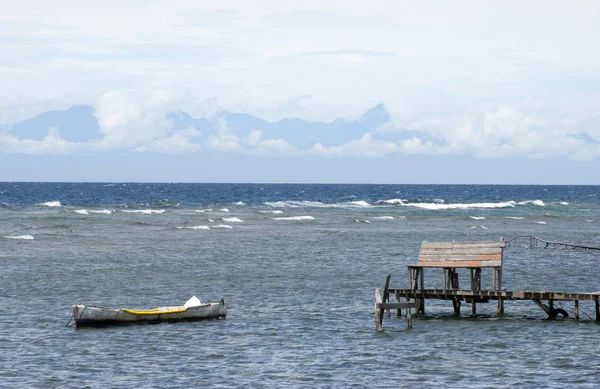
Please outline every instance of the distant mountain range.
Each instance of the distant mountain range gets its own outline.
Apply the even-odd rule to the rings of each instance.
[[[416,137],[427,140],[427,134],[420,132],[392,128],[388,111],[383,104],[378,104],[354,120],[338,118],[330,122],[319,122],[293,118],[286,118],[273,122],[248,114],[222,111],[209,118],[195,118],[186,112],[180,111],[169,112],[166,117],[171,125],[167,132],[179,131],[191,128],[198,130],[204,139],[215,134],[225,126],[227,131],[239,137],[248,137],[253,130],[261,130],[263,138],[284,139],[292,145],[300,149],[307,149],[319,143],[325,146],[339,145],[360,138],[370,132],[374,139],[384,135],[377,130],[386,127],[385,139],[395,141]],[[42,140],[51,128],[58,130],[62,139],[71,142],[86,142],[102,138],[94,107],[90,105],[75,105],[65,110],[55,110],[44,112],[32,118],[12,125],[8,127],[7,133],[21,139]]]
[[[439,145],[446,142],[442,139],[433,138],[424,132],[397,128],[392,125],[388,111],[383,104],[378,104],[354,120],[338,118],[330,122],[319,122],[293,118],[286,118],[273,122],[249,114],[223,111],[207,118],[203,117],[195,118],[183,111],[169,112],[166,116],[171,127],[166,129],[167,133],[193,128],[201,133],[201,139],[205,139],[224,130],[241,138],[247,138],[253,130],[261,130],[263,139],[285,139],[288,143],[301,150],[309,149],[318,143],[324,146],[335,146],[362,138],[366,133],[370,133],[373,140],[383,140],[395,142],[413,138]],[[100,130],[94,107],[90,105],[75,105],[68,109],[47,111],[27,120],[10,125],[3,131],[20,139],[42,140],[52,128],[58,130],[62,139],[71,142],[85,142],[102,139],[103,135]],[[568,137],[591,145],[599,145],[600,141],[584,132],[568,135]]]

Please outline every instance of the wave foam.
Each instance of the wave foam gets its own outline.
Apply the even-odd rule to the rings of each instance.
[[[31,235],[21,235],[17,236],[4,236],[2,237],[8,239],[23,240],[34,240],[34,237]]]
[[[359,207],[371,207],[371,206],[368,202],[364,201],[354,201],[346,203],[347,205]]]
[[[63,205],[59,202],[61,201],[50,201],[42,203],[39,205],[50,207],[60,207]]]
[[[294,216],[290,217],[276,217],[272,219],[275,220],[279,220],[296,221],[308,220],[312,220],[316,219],[312,216]]]
[[[209,208],[210,209],[196,210],[194,211],[200,213],[208,212],[212,212],[213,210]]]
[[[89,211],[90,213],[99,214],[110,214],[114,213],[110,210],[106,209],[102,210]]]
[[[469,216],[470,219],[477,220],[485,220],[486,218],[487,217],[479,216]]]
[[[213,228],[219,228],[232,229],[233,227],[229,225],[221,224],[217,225],[211,227]]]
[[[540,224],[543,225],[548,224],[544,221],[535,221],[536,224]]]
[[[294,201],[290,200],[288,201],[265,202],[264,204],[275,208],[282,208],[289,207],[293,208],[302,207],[327,207],[328,205],[321,202],[313,201]]]
[[[374,217],[375,220],[394,220],[394,217],[392,216],[380,216],[378,217]]]
[[[540,206],[545,206],[545,203],[541,200],[537,199],[539,200],[532,200],[522,201],[517,204],[520,205],[528,205],[530,204]]]
[[[175,228],[179,229],[183,229],[198,230],[208,230],[211,228],[205,225],[200,225],[202,226],[179,226]]]
[[[263,213],[278,214],[283,214],[283,211],[279,210],[263,210],[259,212]]]
[[[507,216],[504,218],[509,219],[518,220],[522,220],[526,219],[523,217],[519,217]]]
[[[148,209],[144,210],[125,210],[122,212],[127,213],[132,213],[151,214],[161,214],[165,212],[165,210],[157,210]]]
[[[73,213],[84,215],[89,215],[89,212],[88,211],[84,209],[79,209],[81,210],[73,210]]]
[[[229,218],[223,218],[222,220],[226,222],[229,222],[240,223],[244,221],[236,217],[231,217]]]
[[[407,201],[402,199],[391,199],[387,200],[383,200],[376,202],[379,203],[388,204],[392,205],[396,205],[398,204],[403,205],[407,203]]]
[[[512,201],[506,201],[508,202],[490,203],[461,203],[453,204],[431,203],[403,203],[400,205],[420,208],[430,210],[438,210],[461,209],[484,208],[500,208],[515,207],[516,202]]]

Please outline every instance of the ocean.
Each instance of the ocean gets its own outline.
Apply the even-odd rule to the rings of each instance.
[[[546,240],[600,247],[600,186],[238,184],[66,183],[2,183],[0,187],[0,388],[435,388],[445,386],[465,388],[530,388],[597,387],[600,377],[600,326],[594,320],[594,303],[580,302],[581,322],[575,322],[572,317],[549,320],[540,308],[530,301],[506,301],[504,316],[498,317],[495,304],[479,304],[475,317],[465,308],[459,317],[454,316],[451,302],[427,300],[425,316],[415,316],[410,331],[404,318],[385,318],[383,334],[376,332],[374,318],[375,288],[383,286],[387,274],[392,272],[391,287],[407,286],[407,265],[416,263],[421,241],[497,240],[532,235]],[[600,251],[531,248],[525,237],[504,250],[503,286],[507,289],[567,292],[600,292]],[[194,294],[204,301],[226,300],[230,306],[225,320],[77,329],[70,322],[73,304],[136,308],[182,304]],[[426,273],[426,282],[433,287],[442,277],[433,271]],[[573,302],[559,305],[573,316]]]

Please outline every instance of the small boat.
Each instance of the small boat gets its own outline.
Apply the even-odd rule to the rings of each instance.
[[[198,297],[193,296],[182,306],[171,306],[140,310],[123,308],[119,309],[114,309],[95,306],[90,306],[79,304],[73,306],[73,316],[76,326],[94,326],[120,324],[153,323],[197,320],[226,318],[227,304],[224,300],[216,303],[202,303]]]

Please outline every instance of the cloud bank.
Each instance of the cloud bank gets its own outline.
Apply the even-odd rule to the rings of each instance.
[[[125,150],[138,153],[200,153],[209,150],[225,153],[240,153],[265,156],[308,155],[333,157],[374,158],[397,154],[402,155],[463,155],[481,158],[566,158],[576,160],[594,160],[600,157],[600,143],[596,134],[584,131],[574,123],[539,109],[527,112],[503,104],[488,111],[458,116],[446,115],[397,123],[382,103],[353,119],[337,118],[329,122],[319,122],[293,118],[270,121],[250,114],[220,111],[208,117],[193,117],[184,111],[172,111],[175,107],[174,100],[169,93],[154,93],[141,96],[134,92],[119,91],[104,94],[88,111],[88,116],[75,116],[83,108],[52,112],[53,116],[43,113],[27,121],[10,126],[0,134],[0,152],[34,154],[66,154],[79,151],[106,152],[113,150]],[[77,130],[69,129],[68,136],[61,136],[61,128],[55,123],[68,123]],[[89,140],[85,141],[73,141],[70,137]],[[38,134],[37,138],[27,137],[27,134]]]

